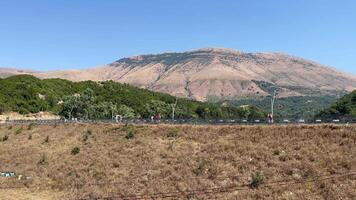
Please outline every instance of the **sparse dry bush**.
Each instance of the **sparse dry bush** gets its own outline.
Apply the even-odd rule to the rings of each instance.
[[[46,154],[42,154],[40,159],[37,164],[40,165],[48,165],[48,160]]]
[[[72,155],[76,155],[80,153],[80,147],[77,146],[75,147],[71,150],[71,153]]]
[[[250,184],[249,184],[251,188],[258,188],[264,181],[264,177],[262,172],[260,171],[258,171],[254,173],[251,176],[251,180]]]
[[[21,127],[17,129],[16,128],[15,135],[21,134],[23,130],[23,128]]]
[[[320,175],[330,175],[352,171],[356,171],[356,133],[356,126],[331,126],[327,125],[309,126],[264,126],[258,127],[250,126],[154,125],[136,126],[130,125],[98,124],[94,125],[82,124],[60,124],[54,129],[52,125],[37,125],[34,131],[28,131],[32,136],[31,141],[28,134],[20,134],[0,144],[0,170],[8,169],[30,175],[34,180],[27,189],[36,193],[45,192],[52,194],[62,194],[63,199],[73,199],[105,196],[139,194],[195,190],[210,188],[229,187],[234,185],[249,184],[256,189],[245,191],[229,192],[208,196],[201,195],[196,198],[205,199],[211,198],[222,199],[309,199],[332,198],[353,199],[355,192],[356,183],[354,177],[346,177],[308,184],[286,185],[282,187],[276,186],[266,188],[262,186],[270,182],[285,180],[293,180],[300,181]],[[0,139],[15,132],[3,127],[0,134]],[[123,138],[132,131],[135,139],[128,142]],[[41,145],[46,135],[51,137],[49,145]],[[174,140],[168,139],[171,131],[180,139]],[[80,147],[79,153],[74,156],[72,154],[73,147]],[[256,173],[262,169],[264,183],[260,184],[261,176]],[[85,142],[85,145],[79,146],[78,142]],[[13,125],[14,130],[21,127]],[[179,130],[177,135],[175,130]]]
[[[167,137],[170,138],[177,138],[179,135],[180,129],[176,127],[172,128],[170,128],[167,134]]]

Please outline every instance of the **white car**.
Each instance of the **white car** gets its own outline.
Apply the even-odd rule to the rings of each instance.
[[[287,119],[284,119],[283,121],[284,123],[288,123],[291,122]]]
[[[305,123],[305,120],[304,119],[300,119],[299,118],[298,123]]]
[[[338,119],[333,119],[335,120],[331,120],[336,123],[340,122],[340,120]]]
[[[315,122],[317,123],[321,123],[323,121],[320,119],[316,119]]]

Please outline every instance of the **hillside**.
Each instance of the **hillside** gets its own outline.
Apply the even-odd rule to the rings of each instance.
[[[172,111],[171,104],[175,103],[176,98],[167,94],[164,94],[134,87],[126,84],[122,84],[111,81],[99,82],[88,81],[80,82],[72,82],[67,80],[57,79],[39,79],[30,75],[17,75],[0,80],[0,114],[6,112],[18,112],[22,114],[35,113],[46,111],[55,113],[67,118],[102,119],[112,119],[113,116],[119,114],[126,118],[149,118],[150,116],[159,114],[164,118],[170,118]],[[187,119],[206,118],[212,118],[216,119],[223,118],[264,118],[265,114],[261,111],[253,107],[243,108],[223,107],[209,103],[205,103],[184,99],[177,99],[177,105],[175,111],[175,117]]]
[[[356,118],[356,90],[346,95],[341,98],[331,106],[331,107],[324,110],[319,113],[318,116],[326,118],[346,118],[350,117],[352,118]]]
[[[24,70],[12,68],[0,68],[0,78],[4,78],[16,75],[27,74],[31,74],[35,72],[28,70]]]
[[[334,95],[339,93],[356,89],[356,80],[355,76],[346,74],[317,63],[297,57],[279,53],[247,53],[230,49],[209,48],[179,53],[167,53],[151,55],[143,55],[120,59],[110,64],[95,68],[80,70],[54,71],[48,72],[29,72],[39,78],[61,78],[76,81],[91,80],[96,81],[111,80],[169,94],[176,96],[189,98],[201,101],[205,101],[210,98],[216,98],[224,100],[245,97],[267,96],[271,93],[272,89],[278,90],[280,97],[313,95]]]
[[[128,126],[101,124],[92,125],[86,124],[67,124],[65,125],[30,125],[18,126],[0,125],[0,164],[0,171],[11,171],[23,176],[22,180],[0,177],[0,199],[13,200],[37,199],[46,200],[58,199],[59,200],[94,199],[107,197],[107,199],[232,199],[353,199],[356,195],[356,145],[355,126],[320,125],[316,126],[172,126],[165,125],[149,126]],[[128,133],[133,133],[133,137],[127,137]]]

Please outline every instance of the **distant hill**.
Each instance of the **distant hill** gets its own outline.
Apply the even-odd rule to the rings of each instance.
[[[35,72],[28,70],[26,70],[12,68],[0,68],[0,78],[4,78],[16,75],[27,74],[31,74]]]
[[[30,75],[17,75],[3,79],[0,78],[0,114],[5,112],[14,111],[24,114],[29,113],[36,113],[42,111],[49,111],[67,117],[75,117],[95,119],[111,118],[114,115],[118,114],[132,118],[142,117],[146,118],[159,113],[164,118],[171,118],[171,104],[175,103],[176,98],[170,95],[151,91],[134,87],[127,84],[122,84],[111,81],[99,82],[88,81],[78,82],[73,82],[61,79],[44,79],[42,80]],[[265,113],[253,107],[243,108],[223,107],[209,103],[205,103],[192,100],[182,99],[177,99],[176,118],[263,118]]]
[[[267,96],[277,89],[280,97],[318,95],[333,95],[351,91],[356,89],[356,80],[355,76],[343,73],[329,67],[301,58],[280,53],[247,53],[229,49],[211,48],[178,53],[167,53],[136,56],[120,59],[114,62],[100,67],[82,70],[75,70],[40,72],[27,72],[41,78],[60,78],[75,81],[91,80],[96,81],[110,80],[169,94],[201,101],[205,101],[212,98],[223,100],[229,100],[239,98],[262,96]]]
[[[341,98],[329,108],[326,109],[322,111],[318,114],[318,116],[326,118],[336,118],[334,117],[341,118],[349,117],[356,118],[356,90],[346,95]]]

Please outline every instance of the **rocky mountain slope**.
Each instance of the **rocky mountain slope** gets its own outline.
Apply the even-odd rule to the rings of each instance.
[[[280,53],[246,53],[229,49],[209,48],[180,53],[167,53],[152,55],[144,55],[120,59],[110,64],[95,68],[80,70],[57,71],[37,73],[30,73],[41,78],[50,78],[57,77],[75,81],[88,80],[102,81],[103,80],[112,80],[178,96],[204,101],[210,98],[231,99],[238,97],[264,96],[269,95],[273,90],[278,90],[279,96],[283,97],[288,96],[300,96],[312,94],[336,94],[343,91],[350,91],[356,89],[356,77],[338,71],[320,64],[300,58]]]

